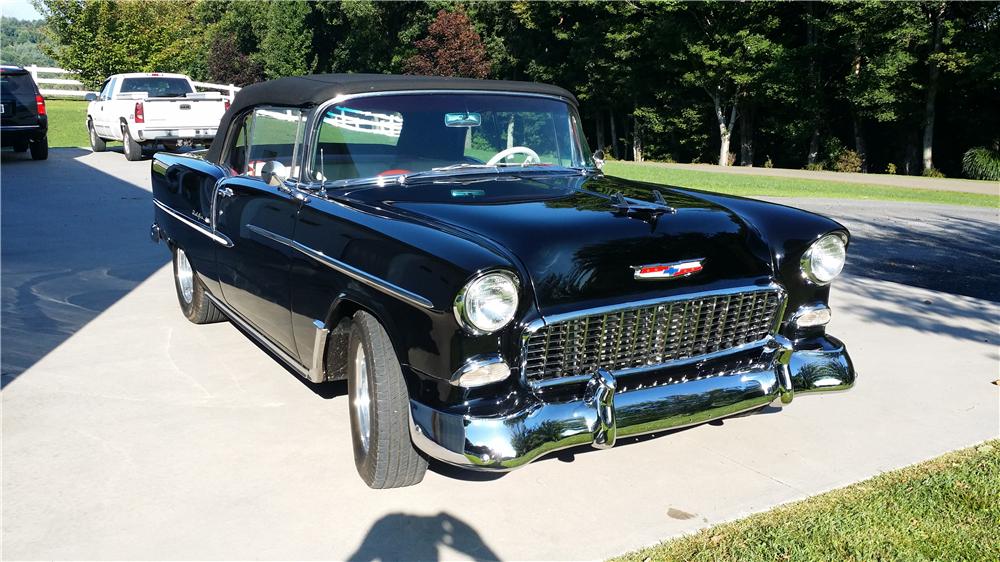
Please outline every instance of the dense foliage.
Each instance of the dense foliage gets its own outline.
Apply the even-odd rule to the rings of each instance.
[[[919,174],[928,168],[959,176],[964,152],[975,146],[994,146],[1000,133],[1000,3],[919,2],[698,2],[375,2],[371,1],[287,2],[180,0],[35,0],[46,17],[52,55],[62,66],[78,70],[91,85],[112,72],[143,70],[183,71],[205,80],[241,84],[279,76],[317,72],[434,72],[553,82],[578,95],[590,143],[621,159],[652,159],[838,169]],[[453,47],[459,37],[464,48]]]
[[[43,37],[42,29],[43,21],[30,21],[7,17],[0,17],[0,63],[5,64],[51,66],[55,64],[54,60],[43,52],[40,47]]]

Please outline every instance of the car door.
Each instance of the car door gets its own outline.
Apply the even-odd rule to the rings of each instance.
[[[114,77],[106,81],[94,105],[92,112],[92,117],[94,128],[98,135],[107,138],[115,136],[112,131],[111,126],[112,117],[110,116],[112,107],[110,102],[117,79]]]
[[[294,357],[298,357],[291,329],[289,275],[291,249],[290,244],[301,201],[294,197],[288,180],[303,128],[301,109],[258,107],[239,118],[224,158],[234,175],[220,181],[216,188],[214,217],[216,230],[231,240],[232,246],[217,248],[217,259],[220,287],[226,303],[255,328]]]

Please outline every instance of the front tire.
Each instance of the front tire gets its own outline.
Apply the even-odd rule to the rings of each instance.
[[[142,145],[133,139],[127,126],[123,122],[122,127],[123,145],[124,153],[128,161],[140,161],[143,156]]]
[[[90,144],[93,152],[104,152],[106,149],[106,141],[96,134],[92,121],[88,121],[88,129]]]
[[[409,398],[399,363],[387,333],[374,317],[364,312],[358,312],[353,319],[349,341],[348,364],[348,389],[352,437],[356,467],[359,474],[369,487],[377,489],[394,488],[415,485],[422,480],[427,468],[427,462],[415,449],[409,434]]]
[[[173,266],[175,286],[179,303],[183,314],[191,322],[197,324],[205,324],[219,322],[225,320],[224,314],[207,298],[207,292],[182,248],[173,247]]]

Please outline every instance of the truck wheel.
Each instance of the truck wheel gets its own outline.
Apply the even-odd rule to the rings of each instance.
[[[173,266],[175,285],[180,306],[185,317],[194,324],[205,324],[223,321],[225,318],[221,311],[207,298],[204,286],[196,274],[183,249],[179,247],[173,247]]]
[[[165,141],[162,143],[165,151],[172,152],[176,151],[178,147],[178,143],[175,141]]]
[[[32,160],[46,160],[48,157],[49,149],[47,137],[44,137],[37,141],[31,141],[29,145],[30,152]]]
[[[90,144],[93,152],[104,152],[106,149],[106,141],[102,138],[98,136],[93,126],[92,121],[88,120],[88,129]]]
[[[359,474],[369,487],[379,489],[402,487],[420,483],[426,471],[427,462],[414,447],[409,434],[409,402],[407,390],[395,352],[387,333],[374,317],[364,312],[358,312],[353,319],[349,340],[348,361],[348,383],[349,405],[355,463]]]
[[[123,122],[122,127],[123,147],[124,153],[128,161],[138,161],[142,159],[142,146],[132,138],[127,126]]]

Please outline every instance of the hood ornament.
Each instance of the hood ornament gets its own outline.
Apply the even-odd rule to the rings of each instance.
[[[677,262],[662,264],[652,264],[637,266],[632,266],[634,273],[634,278],[638,280],[650,280],[673,279],[690,276],[703,270],[704,257]]]

